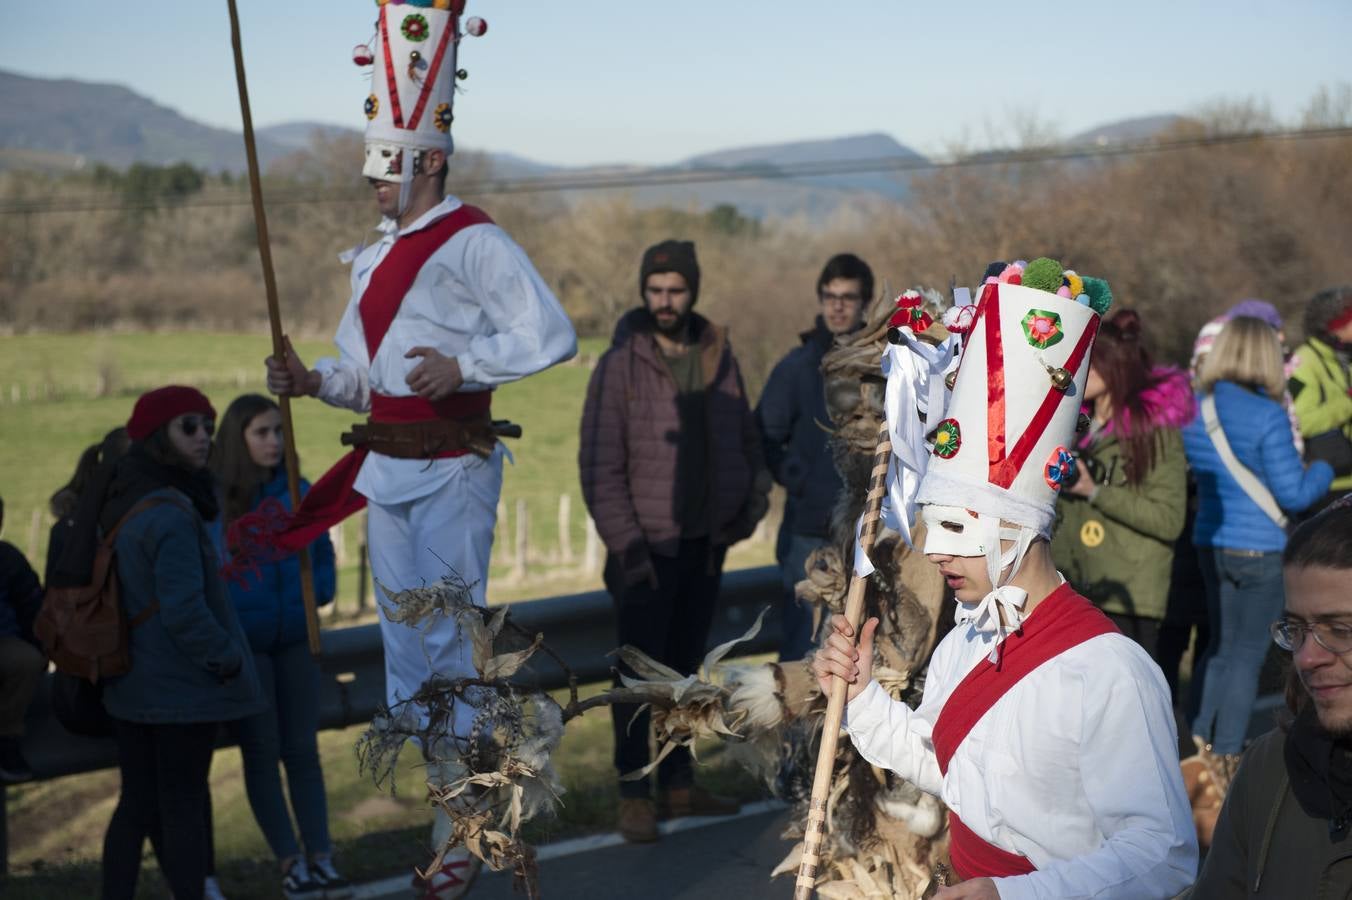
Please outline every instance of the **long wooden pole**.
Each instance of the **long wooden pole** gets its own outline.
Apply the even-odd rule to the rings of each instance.
[[[230,18],[232,43],[258,246],[263,272],[270,324],[274,358],[281,360],[286,358],[286,343],[281,324],[277,289],[261,187],[261,180],[244,65],[239,20],[235,0],[227,0]],[[314,593],[312,564],[307,548],[299,552],[302,594],[310,651],[315,657],[321,654],[320,632]],[[298,508],[300,501],[299,476],[289,396],[280,396],[278,400],[283,421],[284,459],[292,509]]]
[[[837,676],[832,681],[817,760],[804,841],[804,849],[795,885],[794,900],[808,900],[814,892],[825,834],[827,807],[848,686],[845,680]],[[885,420],[879,430],[864,510],[864,519],[860,535],[860,544],[865,554],[871,553],[881,526],[881,505],[886,492],[886,476],[892,448]],[[868,579],[854,574],[847,595],[844,614],[856,636],[860,627]]]

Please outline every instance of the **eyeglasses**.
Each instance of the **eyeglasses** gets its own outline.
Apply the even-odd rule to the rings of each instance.
[[[179,420],[179,425],[184,435],[190,437],[195,436],[198,426],[202,428],[208,437],[213,436],[215,427],[214,420],[207,418],[200,419],[186,417]]]
[[[1342,655],[1352,651],[1352,624],[1337,622],[1323,622],[1309,623],[1287,620],[1279,620],[1270,626],[1270,633],[1275,643],[1282,649],[1294,652],[1303,645],[1307,632],[1319,646],[1336,655]]]
[[[861,302],[862,296],[857,293],[851,293],[839,294],[823,291],[819,293],[819,299],[822,304],[833,303],[837,303],[845,305]]]

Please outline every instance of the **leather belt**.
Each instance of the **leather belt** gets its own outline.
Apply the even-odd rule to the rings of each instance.
[[[485,458],[491,454],[499,437],[521,437],[522,428],[506,420],[491,420],[487,414],[466,419],[437,419],[404,423],[368,421],[364,424],[355,424],[350,431],[341,436],[342,445],[366,448],[371,452],[402,459],[433,459],[473,453]]]

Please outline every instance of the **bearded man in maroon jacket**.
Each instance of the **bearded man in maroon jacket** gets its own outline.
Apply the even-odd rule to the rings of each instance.
[[[646,250],[638,278],[643,305],[619,319],[610,349],[602,356],[591,379],[582,418],[579,463],[584,498],[607,551],[605,582],[617,609],[618,640],[685,674],[694,670],[705,653],[727,547],[750,534],[768,507],[769,474],[764,465],[759,434],[725,330],[693,311],[701,282],[693,242],[668,240]],[[657,816],[731,814],[739,806],[696,787],[688,751],[677,748],[657,766],[658,802],[654,806],[647,778],[621,781],[620,831],[627,840],[655,841]],[[649,719],[646,711],[635,718],[636,706],[613,705],[616,768],[621,776],[643,769],[649,763]]]

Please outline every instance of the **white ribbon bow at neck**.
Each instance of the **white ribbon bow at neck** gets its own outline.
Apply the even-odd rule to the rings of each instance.
[[[884,507],[884,523],[902,535],[908,546],[912,545],[911,533],[915,522],[915,500],[930,457],[926,434],[944,414],[948,396],[943,376],[951,366],[961,344],[955,335],[936,345],[916,339],[909,327],[902,327],[903,343],[888,345],[883,355],[882,368],[886,379],[884,408],[893,454],[887,476],[887,500]]]
[[[992,663],[998,662],[1000,647],[1007,636],[1021,627],[1023,620],[1022,612],[1028,597],[1027,591],[1012,585],[1006,585],[989,592],[978,604],[972,605],[959,601],[955,611],[955,622],[960,625],[969,624],[978,633],[994,633],[995,641],[987,658]]]

